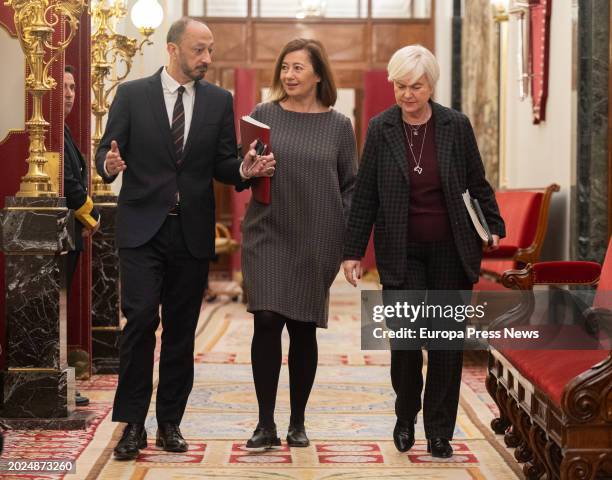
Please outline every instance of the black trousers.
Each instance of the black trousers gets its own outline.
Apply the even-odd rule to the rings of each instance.
[[[155,332],[160,322],[159,309],[161,303],[162,337],[156,405],[157,422],[180,424],[193,383],[193,355],[195,334],[208,273],[208,260],[194,258],[186,248],[179,216],[169,216],[161,228],[151,240],[140,247],[120,249],[122,309],[127,321],[121,336],[119,380],[113,407],[113,421],[136,423],[144,423],[152,395],[152,380],[156,339]]]
[[[423,402],[425,435],[429,439],[439,437],[452,439],[455,425],[459,400],[463,355],[463,350],[451,350],[429,349],[428,354],[428,365]],[[408,276],[404,285],[389,287],[385,286],[384,290],[472,290],[472,284],[466,276],[454,242],[445,242],[409,243],[406,254],[408,265]],[[421,394],[423,390],[423,378],[422,374],[423,356],[421,349],[409,350],[397,350],[391,349],[391,378],[396,397],[395,409],[397,418],[405,422],[413,422],[421,408]]]

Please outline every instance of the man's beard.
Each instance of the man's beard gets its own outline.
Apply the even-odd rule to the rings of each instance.
[[[205,75],[207,71],[207,66],[205,66],[202,70],[198,69],[191,70],[186,64],[181,64],[181,68],[184,74],[190,78],[192,80],[197,82],[198,81],[202,79]]]

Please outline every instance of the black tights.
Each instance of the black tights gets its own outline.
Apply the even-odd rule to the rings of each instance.
[[[289,373],[291,414],[290,423],[294,425],[300,425],[304,423],[305,410],[315,377],[318,359],[318,350],[316,338],[316,324],[291,320],[277,313],[269,311],[256,311],[254,317],[254,332],[251,349],[252,367],[256,393],[259,407],[259,423],[263,426],[272,426],[274,422],[274,413],[282,356],[281,336],[283,328],[286,324],[290,339],[290,343],[288,359]]]

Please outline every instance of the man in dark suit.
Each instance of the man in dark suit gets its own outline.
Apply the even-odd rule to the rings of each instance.
[[[168,65],[150,77],[125,83],[119,87],[109,113],[108,123],[96,155],[97,170],[106,182],[111,182],[123,171],[123,182],[118,201],[116,236],[120,259],[122,292],[122,310],[127,320],[121,339],[119,381],[114,403],[113,420],[128,423],[114,452],[117,459],[133,459],[146,444],[145,420],[151,397],[156,329],[159,323],[159,304],[163,329],[156,406],[158,428],[156,443],[167,451],[182,452],[188,449],[179,427],[193,382],[193,353],[195,332],[208,273],[208,262],[214,255],[215,221],[213,178],[241,189],[248,186],[247,180],[254,176],[273,175],[275,161],[272,155],[257,157],[252,147],[242,163],[237,157],[231,93],[202,80],[210,63],[214,38],[205,24],[183,17],[172,25],[167,36]]]
[[[75,249],[66,254],[66,288],[69,297],[70,295],[72,280],[77,266],[80,253],[84,248],[83,239],[97,231],[100,225],[100,215],[93,205],[92,199],[88,195],[88,166],[72,137],[70,130],[65,123],[64,130],[64,194],[68,208],[75,211]],[[74,103],[76,88],[73,66],[66,65],[63,79],[64,87],[64,118],[66,119],[72,110]],[[89,399],[76,392],[76,406],[85,406],[89,404]]]

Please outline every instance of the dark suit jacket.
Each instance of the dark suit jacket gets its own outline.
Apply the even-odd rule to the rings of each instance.
[[[88,167],[84,158],[74,142],[70,131],[68,127],[64,125],[64,195],[66,199],[68,209],[77,210],[85,204],[88,198]],[[83,241],[81,233],[84,225],[77,221],[75,224],[75,251],[83,251]],[[92,217],[99,219],[99,214],[95,208],[91,212]]]
[[[406,273],[406,245],[409,240],[408,221],[409,197],[409,176],[400,106],[394,105],[377,116],[370,121],[348,223],[344,258],[363,258],[373,224],[376,260],[382,284],[386,286],[399,286],[405,283]],[[493,190],[487,181],[474,134],[469,120],[464,114],[431,102],[435,124],[435,139],[438,165],[445,199],[455,243],[467,276],[473,283],[478,280],[482,251],[482,243],[472,225],[461,196],[466,189],[479,201],[492,233],[505,237],[505,227],[497,206]]]
[[[212,179],[246,188],[240,177],[234,126],[232,97],[230,93],[203,80],[195,83],[195,98],[193,115],[181,165],[177,167],[177,158],[172,143],[170,125],[164,101],[160,70],[150,77],[120,84],[110,110],[106,129],[96,155],[97,171],[107,183],[115,180],[104,173],[104,161],[112,140],[117,141],[121,155],[127,166],[123,174],[123,182],[118,201],[116,240],[119,248],[133,248],[144,244],[154,236],[165,220],[169,211],[175,204],[177,190],[180,194],[180,219],[187,247],[196,258],[212,258],[214,254],[215,220],[215,202]]]

